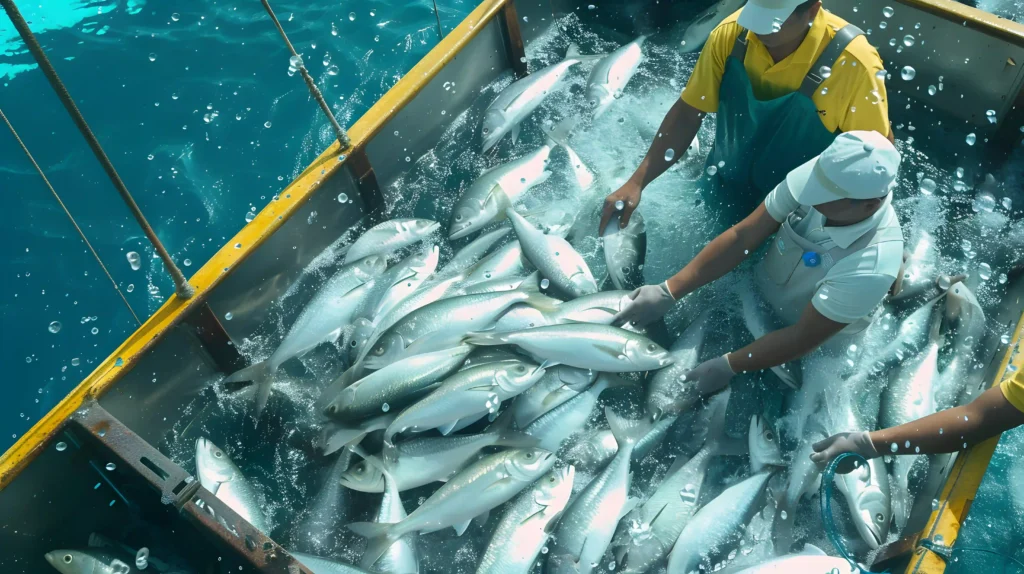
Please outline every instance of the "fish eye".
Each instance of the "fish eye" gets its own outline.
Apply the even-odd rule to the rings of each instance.
[[[521,373],[522,373],[526,372],[526,368],[524,365],[520,365],[516,367],[516,372]]]
[[[455,216],[455,220],[457,221],[461,221],[463,219],[463,215],[462,214],[458,214]]]
[[[68,564],[72,563],[74,557],[70,554],[64,554],[63,559],[64,563]]]
[[[554,477],[550,477],[548,480],[549,483],[553,484],[556,482],[556,478]]]
[[[766,431],[765,436],[766,440],[770,441],[768,442],[772,442],[776,439],[774,439],[774,435],[772,431]]]
[[[365,467],[361,465],[360,465],[356,467],[355,466],[354,472],[358,473],[356,474],[361,474],[365,472]]]
[[[531,452],[527,452],[525,455],[525,458],[530,459],[532,459],[534,456],[535,455]]]
[[[647,349],[649,352],[653,352],[656,351],[657,347],[657,345],[653,343],[649,344],[648,343]]]
[[[353,339],[350,343],[350,346],[354,348],[358,345],[357,341]]]
[[[629,271],[629,267],[625,266],[624,266],[620,268],[623,273],[628,273]]]
[[[486,135],[490,132],[489,128],[484,127],[482,131],[483,134]]]
[[[217,458],[221,458],[223,457],[223,453],[219,450],[215,450],[213,453],[214,457]]]
[[[883,523],[885,518],[883,514],[881,513],[877,513],[875,517],[876,521],[880,523]]]

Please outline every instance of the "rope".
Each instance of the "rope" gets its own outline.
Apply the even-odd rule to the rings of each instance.
[[[1,109],[0,116],[6,124],[10,131],[53,195],[73,225],[83,241],[96,260],[99,265],[108,278],[137,323],[141,326],[142,322],[134,311],[123,293],[82,230],[58,194],[53,187],[42,169],[36,161],[24,143],[15,129]]]
[[[841,556],[850,563],[851,567],[862,574],[886,574],[873,572],[863,569],[850,555],[845,544],[836,527],[831,507],[832,495],[832,485],[838,464],[843,460],[849,457],[857,459],[863,464],[867,465],[867,460],[859,454],[847,452],[840,455],[831,461],[827,466],[822,475],[819,496],[821,517],[827,536]]]
[[[443,32],[436,0],[433,0],[433,6],[438,27],[439,35],[439,40],[444,38],[444,34]]]
[[[294,48],[276,15],[267,0],[261,0],[266,11],[272,20],[291,54],[298,62],[297,68],[305,81],[310,92],[328,118],[336,135],[338,141],[342,149],[350,147],[350,139],[345,131],[338,122],[315,82],[305,67],[301,58]]]
[[[177,267],[144,216],[86,121],[15,4],[13,0],[0,0],[1,4],[54,90],[110,179],[112,183],[135,218],[165,265],[175,284],[177,296],[182,299],[192,298],[194,290]]]

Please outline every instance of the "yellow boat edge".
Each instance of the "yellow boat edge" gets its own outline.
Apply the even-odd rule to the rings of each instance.
[[[189,280],[196,293],[191,299],[183,300],[173,295],[122,344],[64,398],[26,432],[0,458],[0,490],[6,488],[63,426],[67,419],[88,400],[100,397],[134,366],[139,358],[191,312],[203,304],[209,294],[236,266],[250,255],[305,203],[323,181],[340,170],[354,151],[362,150],[393,116],[418,94],[505,6],[511,0],[485,0],[390,89],[348,130],[351,146],[343,151],[337,142],[333,143],[252,220],[204,264]]]

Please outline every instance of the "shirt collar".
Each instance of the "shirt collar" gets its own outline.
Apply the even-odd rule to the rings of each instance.
[[[779,62],[773,61],[773,65],[784,64],[809,64],[814,62],[825,38],[827,24],[826,19],[825,8],[820,8],[811,25],[808,33],[795,52]],[[748,32],[748,40],[753,39],[771,60],[770,54],[767,49],[756,35]]]
[[[885,217],[891,208],[892,194],[891,191],[885,198],[883,203],[875,213],[871,216],[863,221],[852,225],[834,227],[826,226],[822,229],[838,247],[845,249],[867,233],[879,227]],[[811,207],[812,212],[824,222],[825,217]]]

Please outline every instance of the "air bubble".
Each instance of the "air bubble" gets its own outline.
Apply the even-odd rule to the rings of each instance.
[[[996,111],[991,109],[986,111],[986,118],[988,119],[989,123],[993,124],[997,123]]]
[[[541,289],[547,290],[550,285],[550,280],[546,278],[545,278],[541,280],[540,285]]]
[[[116,464],[112,462],[108,462],[105,466],[106,471],[114,471],[116,468]]]
[[[883,15],[885,18],[889,18],[894,15],[894,10],[891,6],[887,6],[883,8]]]
[[[830,77],[832,72],[831,67],[824,65],[819,68],[819,74],[821,78],[826,79]]]
[[[244,220],[245,218],[246,223],[248,223],[254,220],[257,214],[253,211],[248,211],[246,214]]]
[[[665,151],[664,158],[666,162],[671,161],[675,158],[675,153],[674,149],[670,148],[669,148]]]
[[[386,402],[382,404],[381,407],[382,412],[388,412],[390,409],[390,405]]]
[[[709,176],[713,176],[717,174],[718,169],[717,166],[712,165],[707,167],[706,172]]]
[[[270,128],[272,125],[271,120],[270,122],[269,120],[265,122],[264,125],[265,128]]]
[[[902,79],[906,81],[910,81],[914,79],[916,75],[916,70],[911,66],[904,66],[901,71],[901,75]]]
[[[991,266],[987,263],[984,262],[979,264],[978,274],[981,279],[985,281],[989,280],[991,276],[992,272]]]
[[[157,59],[157,55],[154,53],[150,53],[148,57],[149,61],[153,62]]]
[[[61,442],[56,443],[55,447],[58,452],[62,452],[66,450],[67,449],[67,445],[65,442],[61,441]]]
[[[329,66],[328,67],[326,71],[327,75],[332,76],[337,76],[340,72],[340,68],[336,65],[333,64]]]
[[[233,319],[233,314],[230,312],[226,312],[224,316],[225,320],[227,320],[229,321]]]
[[[933,96],[937,93],[937,89],[935,85],[930,85],[927,87],[927,91],[928,95]]]
[[[135,560],[136,568],[142,570],[147,569],[150,552],[148,548],[144,547],[138,550]]]
[[[99,329],[97,327],[93,327],[90,332],[91,332],[92,335],[96,335],[99,333]]]
[[[914,36],[909,34],[905,36],[904,35],[903,42],[904,46],[909,47],[913,46],[914,45],[916,41]]]
[[[898,447],[897,443],[893,442],[892,444],[891,442],[890,450],[892,453],[896,453],[898,451]]]
[[[49,324],[48,328],[49,332],[54,334],[59,333],[62,327],[61,321],[54,321]]]
[[[133,271],[138,271],[141,267],[141,258],[137,252],[131,251],[126,254],[127,259]]]
[[[923,178],[919,185],[919,190],[922,194],[927,195],[933,195],[937,187],[936,182],[929,178]]]
[[[177,13],[172,13],[171,18],[172,21],[177,22],[180,20],[180,15]]]
[[[617,200],[614,205],[615,209],[619,211],[623,210],[625,206],[625,204],[623,200]]]
[[[977,138],[976,134],[972,132],[967,135],[965,139],[967,145],[971,146],[975,145]]]
[[[348,17],[350,21],[355,21],[356,17],[356,13],[351,11]]]

